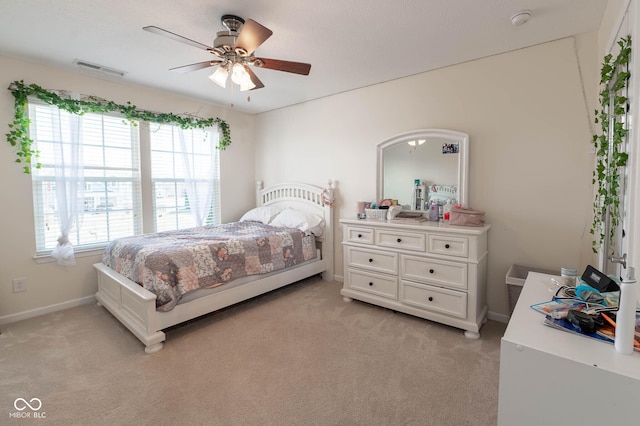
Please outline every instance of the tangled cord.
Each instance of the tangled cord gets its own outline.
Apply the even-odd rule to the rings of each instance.
[[[617,307],[608,307],[603,304],[604,300],[604,297],[598,293],[587,290],[582,291],[582,294],[577,294],[576,287],[566,286],[560,286],[554,296],[554,300],[570,300],[584,303],[586,306],[586,310],[594,313],[604,311],[608,311],[617,310]]]

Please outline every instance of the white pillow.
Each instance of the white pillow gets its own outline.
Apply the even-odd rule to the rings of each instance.
[[[271,206],[263,206],[254,208],[245,213],[240,219],[239,222],[250,221],[261,222],[265,224],[269,224],[283,209],[283,207]]]
[[[312,233],[316,236],[321,236],[324,229],[324,219],[320,216],[316,214],[302,211],[290,208],[281,211],[273,220],[269,225],[300,229],[302,232],[308,232]]]

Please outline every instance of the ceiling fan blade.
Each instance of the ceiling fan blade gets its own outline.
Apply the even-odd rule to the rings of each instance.
[[[238,37],[234,46],[234,48],[241,48],[246,51],[246,55],[251,55],[255,50],[259,46],[273,34],[271,30],[251,19],[249,19],[243,24]]]
[[[308,75],[311,68],[311,64],[272,59],[264,58],[256,58],[263,62],[262,68],[265,68],[280,71],[299,74],[304,75]]]
[[[170,71],[174,71],[180,73],[186,73],[206,68],[220,64],[225,61],[217,61],[206,61],[192,64],[173,68],[170,69]]]
[[[254,90],[259,89],[264,87],[264,85],[261,81],[249,66],[245,66],[245,68],[251,79],[251,80],[255,86],[252,90]]]
[[[205,50],[213,49],[211,47],[206,45],[174,33],[155,26],[147,26],[142,28],[143,30],[166,37],[170,38],[177,41]]]

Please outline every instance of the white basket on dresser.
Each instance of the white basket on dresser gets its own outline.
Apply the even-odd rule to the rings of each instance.
[[[386,220],[388,211],[387,209],[370,209],[366,208],[365,211],[366,219],[379,220]]]
[[[344,284],[341,293],[346,302],[355,299],[466,330],[465,335],[470,338],[480,338],[479,331],[487,315],[486,294],[487,236],[490,225],[479,227],[450,226],[439,222],[427,222],[415,223],[350,219],[342,219],[344,263]]]

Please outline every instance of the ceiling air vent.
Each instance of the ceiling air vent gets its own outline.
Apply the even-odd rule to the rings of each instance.
[[[81,69],[87,71],[115,77],[123,77],[126,73],[126,72],[100,65],[77,59],[72,62]]]

